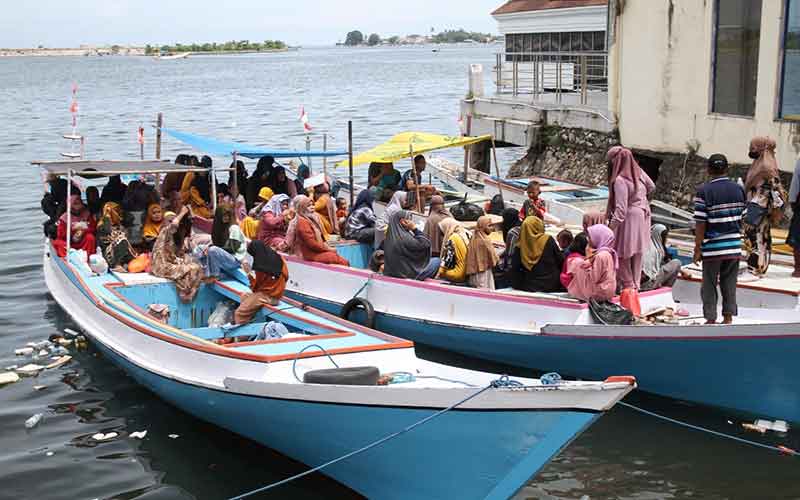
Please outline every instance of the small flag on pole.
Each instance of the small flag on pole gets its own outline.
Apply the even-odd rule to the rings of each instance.
[[[302,107],[301,105],[300,120],[303,125],[304,131],[307,133],[312,131],[312,128],[309,122],[308,115],[305,110],[303,105]]]
[[[69,110],[72,116],[72,125],[74,129],[77,125],[77,116],[79,109],[77,98],[77,92],[78,88],[77,83],[73,83],[72,88],[72,100],[70,105]]]
[[[141,125],[138,129],[138,133],[137,136],[138,144],[143,145],[144,143],[144,129]]]
[[[463,114],[460,114],[457,121],[459,129],[460,135],[464,136],[465,134],[464,122],[463,118]]]

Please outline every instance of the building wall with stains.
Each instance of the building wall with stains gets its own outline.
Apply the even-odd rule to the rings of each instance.
[[[785,0],[764,0],[762,4],[755,111],[752,117],[712,113],[712,70],[716,0],[610,0],[609,106],[617,115],[621,142],[629,147],[657,152],[672,153],[692,152],[704,158],[721,151],[732,162],[743,164],[751,162],[747,157],[749,140],[755,135],[769,135],[777,140],[779,166],[786,171],[793,171],[800,144],[800,130],[797,122],[777,120],[780,89]]]

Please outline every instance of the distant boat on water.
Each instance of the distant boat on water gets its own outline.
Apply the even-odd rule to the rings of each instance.
[[[173,54],[159,55],[155,56],[154,59],[159,60],[172,60],[183,59],[188,58],[191,53],[189,52],[185,52],[183,53]]]

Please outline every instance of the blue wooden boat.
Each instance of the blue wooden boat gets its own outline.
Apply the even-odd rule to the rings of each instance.
[[[288,289],[290,296],[337,315],[349,303],[354,307],[361,298],[374,312],[372,319],[375,327],[407,339],[474,357],[542,371],[551,371],[586,379],[602,378],[614,373],[628,373],[635,376],[642,390],[669,397],[756,415],[800,422],[800,366],[795,362],[800,355],[800,323],[739,319],[733,326],[688,324],[623,327],[596,325],[586,304],[563,296],[512,291],[487,291],[455,286],[432,280],[422,282],[387,277],[365,269],[371,248],[349,242],[337,245],[337,251],[351,262],[351,268],[306,262],[294,257],[287,257],[292,279]],[[643,311],[663,306],[674,306],[669,288],[641,293]],[[352,314],[352,320],[365,321],[360,309]]]
[[[121,367],[143,386],[182,410],[274,449],[313,467],[362,447],[478,393],[498,379],[498,375],[445,366],[416,358],[413,343],[348,322],[290,299],[263,308],[252,323],[235,329],[208,326],[208,318],[220,301],[238,302],[249,289],[235,278],[203,284],[191,305],[180,302],[172,282],[146,274],[93,273],[76,251],[60,259],[49,242],[44,243],[44,278],[52,296],[108,358]],[[509,498],[567,444],[636,386],[632,377],[621,377],[599,382],[566,382],[548,386],[537,379],[518,379],[519,387],[492,387],[444,414],[375,448],[326,468],[323,472],[368,498]],[[328,381],[306,382],[306,377],[333,366],[340,368],[375,367],[381,374],[404,373],[405,382],[386,385],[346,385],[337,370]],[[280,322],[291,332],[279,339],[253,340],[270,322]],[[166,323],[147,313],[152,303],[166,306],[170,312]],[[59,164],[43,165],[50,173],[65,173]],[[125,166],[105,165],[105,170],[131,168],[130,162]],[[237,337],[237,343],[221,343],[227,337]],[[86,165],[70,163],[70,171]],[[168,170],[167,166],[157,165],[153,169]]]

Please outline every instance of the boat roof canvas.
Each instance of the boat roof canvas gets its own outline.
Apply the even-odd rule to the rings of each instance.
[[[75,175],[79,175],[87,177],[98,177],[127,174],[146,174],[195,171],[207,171],[205,169],[175,164],[167,160],[62,160],[60,161],[33,161],[32,164],[37,165],[48,173],[56,175],[67,175],[70,171]]]
[[[410,131],[395,135],[388,141],[354,157],[353,166],[375,162],[380,163],[388,163],[411,157],[413,155],[422,154],[436,150],[457,147],[462,147],[492,139],[492,135],[474,136],[450,136]],[[346,166],[348,161],[340,161],[336,166]]]
[[[341,150],[322,151],[316,150],[291,150],[269,149],[237,142],[220,140],[167,128],[162,128],[163,132],[180,141],[198,150],[212,155],[223,156],[232,156],[233,154],[250,159],[258,159],[262,157],[269,156],[277,158],[330,157],[347,155],[347,151]]]

